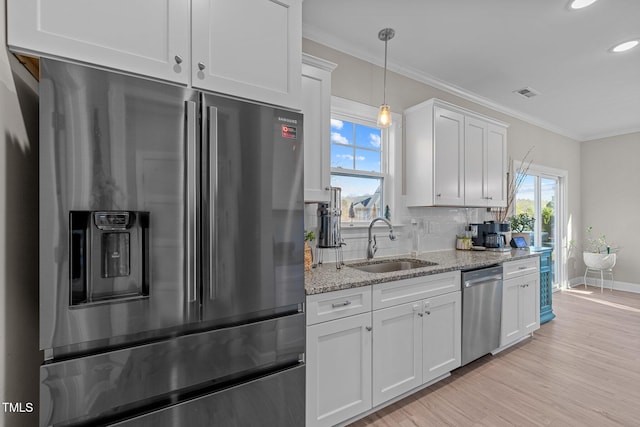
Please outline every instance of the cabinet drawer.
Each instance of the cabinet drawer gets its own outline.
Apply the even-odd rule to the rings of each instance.
[[[377,309],[389,307],[396,305],[457,291],[461,290],[460,277],[460,270],[450,272],[407,279],[373,285],[373,310]]]
[[[307,296],[307,325],[312,325],[318,323],[341,318],[367,312],[371,310],[371,287],[369,286],[355,288]]]
[[[505,280],[508,279],[518,277],[525,275],[539,272],[539,257],[533,257],[515,261],[504,262],[503,267],[503,277]]]

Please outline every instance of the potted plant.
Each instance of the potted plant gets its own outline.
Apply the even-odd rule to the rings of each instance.
[[[511,233],[512,237],[520,237],[524,238],[528,246],[531,245],[531,233],[533,230],[535,219],[526,212],[521,213],[510,217],[510,222],[512,234]]]
[[[304,271],[309,271],[313,264],[313,252],[310,243],[315,240],[315,234],[313,230],[309,231],[305,230],[304,235]]]
[[[583,252],[583,261],[588,268],[600,270],[608,270],[613,268],[616,262],[616,255],[617,249],[613,249],[604,234],[597,236],[592,236],[593,228],[590,226],[586,228],[587,236],[585,248]]]

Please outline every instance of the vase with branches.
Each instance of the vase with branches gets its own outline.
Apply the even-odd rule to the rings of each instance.
[[[506,184],[506,205],[503,207],[499,207],[492,210],[493,217],[496,222],[509,222],[509,217],[515,209],[515,204],[518,191],[525,179],[528,171],[531,165],[531,161],[529,157],[534,147],[531,147],[527,152],[524,157],[518,168],[514,170],[513,165],[513,159],[509,160],[510,169],[507,173]]]

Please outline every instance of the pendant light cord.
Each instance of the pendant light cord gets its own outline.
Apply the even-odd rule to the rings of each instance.
[[[383,104],[386,104],[386,86],[387,66],[387,48],[388,40],[389,39],[385,38],[385,47],[384,68],[384,80],[383,89]]]

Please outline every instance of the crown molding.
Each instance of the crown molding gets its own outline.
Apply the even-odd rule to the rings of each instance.
[[[403,66],[392,61],[387,61],[387,69],[411,79],[428,85],[451,94],[523,121],[577,141],[584,141],[590,138],[574,132],[514,109],[505,106],[494,101],[420,71],[409,67]],[[311,25],[303,24],[303,37],[310,40],[372,64],[382,67],[384,66],[380,58],[372,55],[345,41],[319,29]]]

